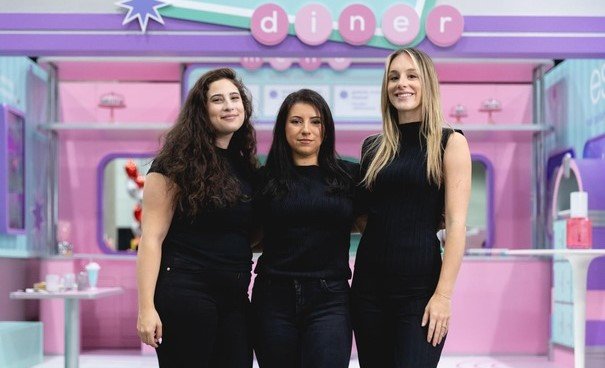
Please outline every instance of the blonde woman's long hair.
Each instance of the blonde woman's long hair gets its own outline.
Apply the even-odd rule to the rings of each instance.
[[[371,188],[376,180],[378,173],[392,161],[398,152],[400,137],[398,126],[398,113],[396,109],[390,102],[388,94],[388,77],[391,64],[395,58],[405,53],[410,56],[415,67],[418,71],[421,87],[421,126],[420,133],[427,141],[427,166],[426,170],[427,180],[440,187],[443,179],[441,147],[442,125],[445,121],[441,108],[439,86],[438,79],[433,62],[427,54],[419,50],[411,48],[405,48],[392,53],[386,60],[381,92],[381,111],[383,123],[383,132],[378,135],[377,139],[372,139],[362,158],[363,163],[370,153],[374,153],[362,181],[367,188]]]

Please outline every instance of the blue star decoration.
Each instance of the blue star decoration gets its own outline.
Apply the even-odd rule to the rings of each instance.
[[[143,34],[146,32],[147,25],[150,18],[163,25],[164,22],[161,16],[158,12],[158,9],[170,5],[162,0],[125,0],[114,3],[115,5],[128,10],[128,12],[123,21],[122,25],[129,23],[137,18]]]

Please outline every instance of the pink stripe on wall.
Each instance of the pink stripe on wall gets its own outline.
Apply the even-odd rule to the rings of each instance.
[[[543,355],[547,354],[550,328],[550,310],[551,262],[544,260],[510,260],[502,259],[484,260],[465,257],[457,282],[452,302],[452,315],[450,323],[450,332],[444,348],[444,354],[520,354]]]
[[[100,80],[109,81],[118,80],[122,82],[127,81],[144,81],[149,80],[171,82],[179,82],[181,77],[180,65],[178,63],[126,62],[80,62],[58,62],[59,78],[62,81],[91,81]]]
[[[605,290],[595,290],[591,291],[587,291],[586,308],[586,320],[605,320]]]
[[[568,348],[557,345],[555,345],[552,352],[553,354],[553,359],[557,367],[564,368],[574,368],[574,356],[573,349]]]

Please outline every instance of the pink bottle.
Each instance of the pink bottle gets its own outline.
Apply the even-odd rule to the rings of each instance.
[[[567,237],[567,248],[574,249],[588,249],[592,248],[592,223],[588,216],[587,192],[572,192],[570,199],[571,204],[570,213],[570,217],[567,221],[566,231]]]

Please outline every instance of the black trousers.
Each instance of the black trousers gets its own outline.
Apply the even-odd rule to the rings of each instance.
[[[252,298],[254,346],[260,368],[348,368],[351,351],[352,335],[349,307],[349,285],[347,280],[269,278],[260,275],[255,280]]]
[[[351,296],[351,311],[360,368],[435,368],[439,362],[445,339],[435,347],[427,341],[428,325],[422,328],[421,323],[425,307],[434,291],[434,281],[428,280],[420,281],[402,277],[380,275],[356,271],[353,281]]]
[[[162,265],[155,291],[155,305],[163,325],[163,335],[162,342],[156,350],[160,367],[165,368],[191,367],[252,368],[252,350],[249,335],[249,303],[247,291],[250,279],[250,272],[235,272],[207,270],[201,271],[194,271]]]

